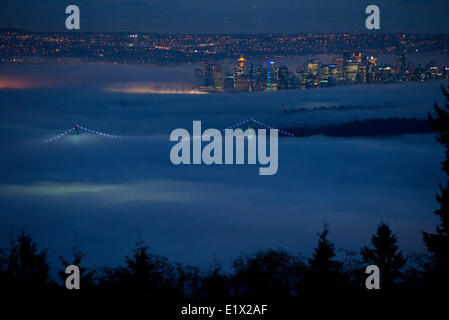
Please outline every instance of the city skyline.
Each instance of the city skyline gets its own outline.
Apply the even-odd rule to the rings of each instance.
[[[267,61],[266,67],[261,63],[248,62],[242,55],[233,66],[233,72],[225,72],[221,64],[214,62],[204,62],[204,68],[195,69],[195,75],[197,79],[196,88],[205,92],[240,92],[267,91],[293,89],[305,89],[321,87],[331,87],[358,84],[379,84],[402,83],[414,81],[425,82],[423,81],[449,79],[449,66],[441,64],[434,60],[421,64],[412,63],[407,58],[407,46],[404,41],[396,50],[395,63],[391,64],[380,61],[377,56],[352,53],[345,51],[340,55],[333,55],[331,63],[322,63],[318,57],[309,58],[303,63],[296,66],[296,70],[290,71],[288,66],[282,63],[278,65],[273,61]]]

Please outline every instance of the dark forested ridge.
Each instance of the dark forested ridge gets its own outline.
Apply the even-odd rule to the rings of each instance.
[[[333,111],[340,111],[363,110],[369,110],[386,108],[389,106],[383,105],[385,106],[365,105],[330,105],[332,106],[327,105],[324,105],[320,106],[315,106],[311,108],[305,108],[305,107],[285,109],[283,111],[284,114],[289,115],[287,114],[302,113],[314,112]]]
[[[334,137],[351,137],[374,136],[387,136],[407,134],[414,134],[430,133],[435,131],[428,119],[408,118],[394,118],[386,118],[372,119],[358,120],[319,127],[315,128],[306,126],[298,127],[285,128],[281,130],[293,133],[295,136],[304,137],[315,135],[322,135]]]

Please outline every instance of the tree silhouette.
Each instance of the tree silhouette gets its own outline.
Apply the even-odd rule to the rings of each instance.
[[[95,272],[81,266],[80,266],[84,257],[84,253],[80,249],[78,245],[75,245],[72,247],[73,255],[71,262],[62,257],[59,258],[61,263],[62,270],[58,273],[61,279],[65,282],[68,276],[65,272],[66,267],[69,265],[75,265],[79,267],[80,271],[80,287],[82,284],[83,292],[87,289],[91,289],[95,287]]]
[[[99,282],[101,287],[111,289],[118,289],[135,293],[154,296],[157,290],[163,286],[164,282],[164,264],[166,263],[166,259],[152,254],[149,252],[148,247],[140,237],[136,242],[131,256],[125,256],[125,266],[120,266],[115,268],[105,267],[101,270],[99,277]]]
[[[401,252],[398,252],[397,238],[392,232],[388,224],[380,223],[375,234],[372,237],[371,242],[374,248],[372,249],[365,247],[361,250],[362,260],[369,265],[377,265],[380,270],[381,287],[383,291],[388,292],[395,288],[395,282],[402,276],[400,271],[406,262],[406,261]]]
[[[24,231],[23,230],[19,237],[11,242],[11,246],[9,255],[4,254],[4,258],[3,258],[5,266],[3,272],[2,287],[17,291],[47,289],[55,286],[51,278],[49,272],[50,268],[47,260],[46,251],[38,252],[36,244],[32,240],[31,236]]]
[[[121,294],[125,292],[134,296],[149,297],[155,300],[160,301],[168,300],[173,301],[181,300],[187,296],[195,296],[199,290],[200,279],[198,269],[193,267],[184,266],[180,263],[172,263],[166,258],[151,253],[148,247],[139,236],[132,254],[133,255],[125,257],[125,265],[113,268],[109,267],[103,267],[98,276],[98,281],[100,288],[107,289],[119,289],[114,292]]]
[[[367,266],[362,263],[359,250],[341,248],[338,250],[343,256],[342,266],[341,271],[341,277],[343,281],[344,288],[349,294],[349,291],[356,292],[360,292],[365,290],[364,284],[366,277],[365,273],[362,271]]]
[[[322,233],[318,233],[319,238],[318,241],[318,245],[315,249],[312,258],[308,259],[309,267],[303,282],[299,284],[308,292],[318,292],[316,293],[330,292],[340,287],[343,279],[341,271],[342,267],[342,263],[334,259],[336,255],[334,245],[327,239],[329,232],[328,224],[324,224]],[[298,290],[302,290],[300,286]]]
[[[257,301],[264,299],[267,301],[288,301],[292,296],[298,279],[302,274],[304,269],[303,264],[299,259],[280,249],[271,249],[262,251],[236,259],[233,264],[234,272],[235,297],[238,299],[247,299]]]
[[[431,284],[435,289],[440,290],[444,289],[449,283],[449,276],[447,270],[449,270],[449,180],[444,187],[439,185],[440,193],[435,196],[441,207],[434,212],[440,217],[440,223],[436,228],[436,233],[431,233],[423,232],[423,238],[428,250],[431,254],[432,264],[427,266],[427,274]],[[445,158],[442,162],[442,169],[449,177],[449,92],[441,85],[442,92],[446,99],[443,108],[436,103],[434,105],[434,110],[435,116],[429,113],[428,117],[431,124],[437,132],[436,139],[445,148]]]
[[[230,300],[230,292],[228,282],[228,277],[221,272],[221,265],[218,259],[215,259],[211,267],[211,270],[204,276],[202,280],[201,293],[201,298],[203,298],[210,302],[221,303]]]

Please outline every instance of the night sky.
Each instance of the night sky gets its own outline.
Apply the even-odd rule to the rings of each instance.
[[[38,1],[24,0],[2,1],[0,5],[0,27],[18,27],[34,31],[65,31],[65,6],[72,4],[79,5],[81,13],[81,31],[98,31],[113,32],[120,31],[178,33],[268,33],[287,32],[291,33],[304,32],[361,32],[366,31],[364,22],[366,18],[365,9],[370,4],[379,5],[381,12],[381,32],[446,33],[449,28],[449,21],[447,17],[449,10],[449,1],[445,0],[337,0],[229,0],[225,1],[205,0],[85,0],[65,1],[43,0]]]

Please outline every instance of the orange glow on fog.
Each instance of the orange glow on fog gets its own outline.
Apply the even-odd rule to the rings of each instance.
[[[145,84],[125,84],[123,85],[114,85],[106,89],[108,90],[106,91],[119,93],[142,94],[207,94],[207,92],[200,91],[195,89],[183,88],[158,88],[153,85]]]
[[[0,78],[0,89],[23,89],[27,88],[32,87],[31,83],[29,81],[18,79]]]

